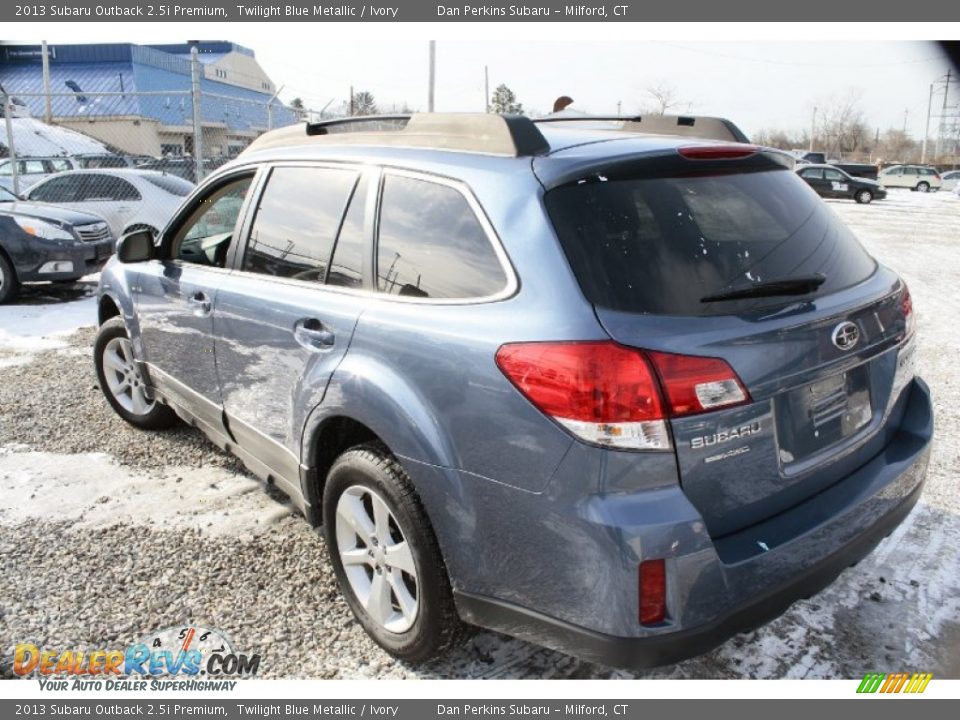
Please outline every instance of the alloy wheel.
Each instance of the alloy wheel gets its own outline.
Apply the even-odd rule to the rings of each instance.
[[[146,415],[153,409],[155,402],[147,396],[145,384],[139,369],[134,359],[130,340],[122,337],[115,337],[108,342],[103,353],[103,364],[104,376],[111,393],[121,407],[135,415]]]
[[[390,632],[403,633],[410,629],[416,621],[419,609],[419,599],[417,569],[403,529],[381,496],[368,487],[356,485],[350,487],[342,493],[337,503],[335,528],[339,555],[347,579],[354,594],[371,619]]]

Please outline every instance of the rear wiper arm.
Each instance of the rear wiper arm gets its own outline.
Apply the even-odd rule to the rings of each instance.
[[[744,299],[762,297],[795,295],[812,292],[825,282],[826,278],[822,273],[813,275],[760,282],[744,287],[705,296],[699,300],[703,303]]]

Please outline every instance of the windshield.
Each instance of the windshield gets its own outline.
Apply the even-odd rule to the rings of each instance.
[[[734,302],[700,302],[702,298],[761,283],[822,274],[826,279],[820,287],[802,295],[804,299],[836,291],[867,279],[876,265],[849,230],[798,176],[786,168],[762,171],[607,180],[598,175],[594,179],[556,188],[545,195],[547,208],[567,256],[587,298],[596,305],[620,311],[676,315],[724,314],[789,302],[798,298],[770,297],[745,299]]]

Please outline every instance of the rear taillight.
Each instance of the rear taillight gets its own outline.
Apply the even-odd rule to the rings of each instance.
[[[669,450],[671,442],[666,420],[670,417],[688,415],[746,402],[750,398],[733,370],[723,360],[643,351],[608,341],[592,342],[546,342],[509,344],[501,347],[496,356],[497,365],[510,381],[541,411],[555,420],[576,436],[590,443],[625,449]]]
[[[750,397],[733,369],[722,359],[655,352],[647,352],[657,370],[669,404],[672,416],[684,416],[745,403]]]
[[[905,324],[905,335],[908,337],[912,335],[915,329],[916,323],[916,318],[913,306],[911,294],[907,285],[903,282],[903,289],[901,293],[900,300],[901,309],[904,316]]]
[[[496,356],[497,364],[511,382],[540,410],[586,441],[608,446],[639,449],[663,450],[671,448],[663,407],[654,372],[641,352],[610,342],[555,342],[510,344],[502,346]]]
[[[738,159],[748,157],[757,153],[759,148],[747,145],[706,145],[702,146],[687,146],[678,148],[677,152],[683,157],[689,160],[715,160]]]
[[[656,625],[662,623],[666,618],[666,568],[664,559],[644,560],[639,567],[639,620],[642,625]]]

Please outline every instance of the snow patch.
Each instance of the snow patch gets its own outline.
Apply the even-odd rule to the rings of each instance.
[[[292,514],[292,507],[278,502],[263,492],[262,483],[217,467],[197,468],[165,467],[160,477],[129,470],[117,464],[106,453],[62,454],[27,451],[21,446],[0,447],[0,522],[8,526],[35,519],[57,522],[71,522],[77,528],[95,528],[123,524],[169,528],[197,529],[210,536],[247,536],[264,532]]]

